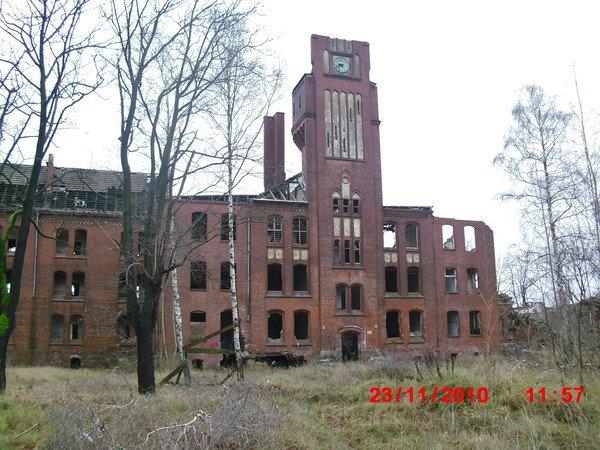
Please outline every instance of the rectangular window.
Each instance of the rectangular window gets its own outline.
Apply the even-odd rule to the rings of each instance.
[[[332,201],[333,201],[333,213],[339,213],[339,198],[335,197],[334,197]]]
[[[469,268],[468,270],[467,268],[468,282],[468,292],[471,293],[477,293],[479,289],[478,271],[474,268]]]
[[[452,268],[448,268],[446,269],[445,270],[445,283],[446,293],[456,293],[458,292],[457,288],[456,269]]]
[[[342,200],[343,208],[343,212],[344,214],[348,214],[349,212],[349,199],[344,199]]]
[[[340,240],[336,240],[338,239],[334,240],[334,264],[335,266],[339,266],[340,264]]]
[[[443,249],[446,250],[455,250],[455,243],[453,231],[453,226],[451,225],[443,225],[442,228],[442,237]]]
[[[398,293],[397,271],[396,267],[389,266],[385,268],[385,293]]]
[[[279,217],[270,217],[268,220],[268,224],[267,228],[268,234],[268,243],[271,245],[280,245],[282,242],[282,219]]]
[[[352,200],[353,214],[356,215],[360,215],[360,200],[358,199],[354,199]]]
[[[191,235],[192,239],[197,240],[205,240],[207,233],[207,217],[206,213],[202,212],[196,212],[192,214],[192,218]]]
[[[221,215],[221,240],[224,241],[228,241],[229,237],[228,238],[229,228],[229,214],[226,213]],[[236,238],[236,217],[234,213],[233,218],[233,239],[235,242]]]
[[[420,271],[418,267],[407,267],[407,283],[408,293],[420,293]]]
[[[360,240],[355,240],[354,243],[354,264],[359,265],[362,263],[361,258]]]
[[[344,264],[350,264],[350,240],[345,240],[344,243]]]
[[[473,336],[477,336],[481,335],[481,313],[478,311],[471,311],[469,312],[470,324],[470,334]]]
[[[229,262],[222,262],[221,264],[220,275],[220,289],[223,290],[229,290],[231,285],[230,271]]]

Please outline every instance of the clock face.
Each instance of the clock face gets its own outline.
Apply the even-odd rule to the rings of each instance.
[[[348,58],[344,57],[336,57],[334,60],[334,66],[336,73],[344,75],[348,73],[350,68],[350,62]]]

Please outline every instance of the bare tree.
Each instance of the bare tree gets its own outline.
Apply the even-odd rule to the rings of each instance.
[[[560,223],[571,217],[574,212],[572,208],[574,195],[566,169],[568,165],[566,152],[563,147],[572,115],[559,109],[553,99],[547,97],[539,86],[525,86],[522,97],[512,111],[514,123],[506,139],[504,151],[495,157],[494,162],[505,170],[516,183],[515,190],[502,194],[503,198],[521,201],[528,216],[533,230],[544,244],[550,284],[554,304],[565,319],[569,302],[567,283],[564,272],[561,244]],[[568,328],[562,320],[559,332],[561,346],[564,354],[568,353],[571,342]]]
[[[212,94],[208,91],[221,77],[232,57],[223,51],[222,41],[229,37],[238,24],[248,19],[254,10],[243,10],[237,0],[231,3],[173,0],[161,1],[155,0],[124,2],[112,0],[110,19],[119,45],[113,63],[116,73],[121,109],[120,154],[124,180],[123,225],[125,263],[128,275],[132,280],[139,274],[141,281],[139,299],[131,285],[127,290],[128,315],[137,334],[137,355],[138,389],[141,394],[155,392],[154,361],[154,339],[159,301],[165,277],[185,260],[185,255],[173,254],[174,245],[170,225],[174,212],[174,201],[183,191],[188,178],[223,163],[223,157],[199,151],[198,118],[206,109],[206,103]],[[144,155],[149,164],[147,194],[136,204],[132,195],[130,158],[139,148],[147,149]],[[133,233],[137,227],[145,240],[138,253],[133,251]]]
[[[10,8],[4,4],[0,19],[0,29],[2,40],[8,48],[0,63],[13,69],[19,87],[31,94],[22,96],[28,100],[19,107],[26,116],[32,115],[37,121],[37,128],[32,131],[35,141],[35,150],[22,205],[21,220],[13,262],[10,299],[3,309],[9,322],[6,332],[0,336],[0,393],[6,389],[6,363],[8,343],[14,328],[15,317],[20,293],[21,279],[32,215],[38,187],[38,181],[42,162],[57,133],[65,122],[69,111],[98,87],[102,79],[96,78],[96,71],[85,70],[91,62],[89,50],[97,45],[93,42],[95,29],[82,30],[81,19],[88,5],[88,0],[27,0]]]

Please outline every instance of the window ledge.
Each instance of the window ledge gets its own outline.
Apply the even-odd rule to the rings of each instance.
[[[400,344],[402,343],[402,339],[399,337],[395,338],[386,338],[386,344]]]
[[[50,301],[57,302],[68,302],[72,303],[73,302],[78,303],[82,303],[84,302],[84,298],[80,297],[73,297],[69,298],[63,297],[54,297],[50,299],[52,300]]]
[[[207,288],[190,288],[189,290],[193,292],[206,292],[207,290]]]
[[[59,254],[55,254],[55,258],[64,259],[86,259],[87,255],[86,254],[82,255],[77,255]]]
[[[311,341],[310,343],[310,340],[300,340],[296,339],[294,345],[295,346],[311,346],[313,345]]]
[[[397,292],[387,292],[383,295],[387,298],[400,298],[400,294]]]
[[[457,339],[461,337],[460,334],[458,335],[453,336],[451,335],[447,335],[448,338],[453,339]]]
[[[51,338],[50,343],[50,345],[64,345],[64,341],[62,340],[52,340]]]
[[[308,249],[309,247],[309,245],[307,244],[302,244],[294,243],[293,245],[292,243],[292,248],[304,249]]]
[[[284,249],[284,243],[282,242],[280,243],[267,243],[267,248]]]
[[[83,345],[83,341],[82,339],[78,339],[76,340],[71,340],[69,341],[69,345],[74,346],[81,346]]]
[[[283,291],[267,291],[266,297],[283,297]]]
[[[409,339],[409,343],[425,343],[425,338],[422,336],[410,336]]]
[[[481,333],[479,334],[470,334],[470,338],[471,337],[479,338],[483,336]]]
[[[420,248],[418,247],[406,247],[406,251],[409,252],[420,252]]]
[[[352,270],[364,270],[364,266],[362,264],[358,265],[353,265],[347,264],[349,265],[335,265],[331,268],[335,269]]]
[[[271,347],[285,347],[285,344],[282,339],[275,340],[271,339],[268,339],[266,345],[266,346]]]
[[[364,312],[357,310],[349,310],[339,311],[340,310],[336,311],[335,316],[365,316]]]
[[[468,294],[477,294],[477,295],[481,294],[480,290],[478,289],[474,290],[467,290]]]
[[[414,292],[416,293],[409,292],[407,295],[407,297],[414,298],[424,298],[423,294]]]
[[[302,297],[304,298],[311,297],[309,292],[307,291],[294,291],[292,295],[294,297]]]
[[[445,294],[447,294],[456,295],[460,293],[457,291],[455,292],[445,292]]]

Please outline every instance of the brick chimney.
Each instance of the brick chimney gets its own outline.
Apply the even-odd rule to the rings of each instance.
[[[47,182],[46,180],[47,185],[49,185],[53,183],[54,179],[54,167],[53,154],[49,154],[48,156],[47,165]]]
[[[267,191],[285,181],[284,139],[284,113],[278,112],[271,116],[264,116],[264,190]]]

